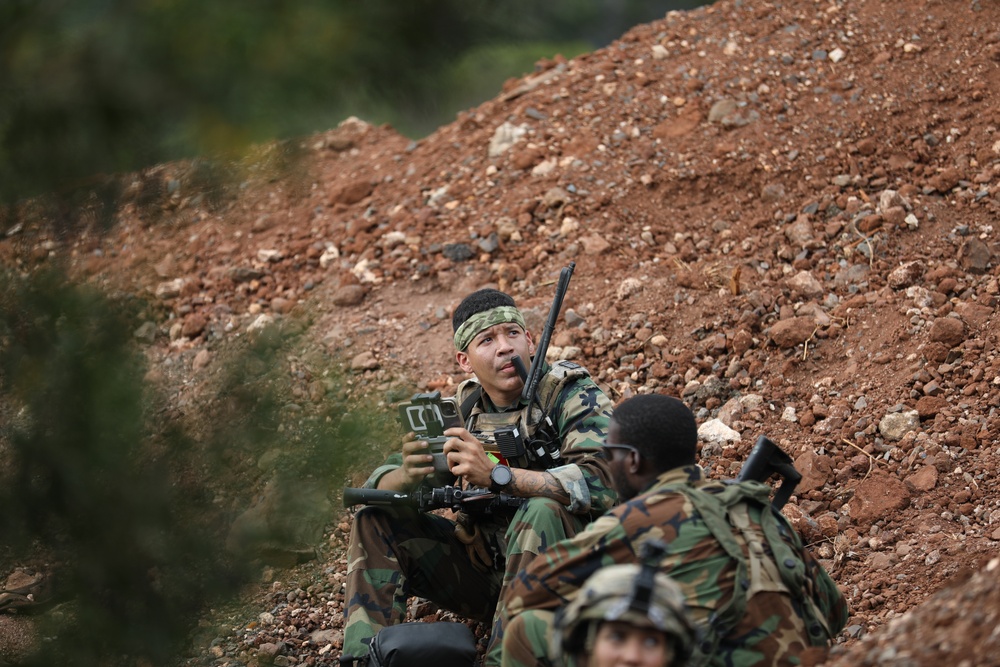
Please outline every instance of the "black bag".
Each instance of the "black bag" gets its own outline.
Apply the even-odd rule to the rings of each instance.
[[[473,667],[477,652],[475,639],[471,630],[465,624],[452,622],[410,622],[382,628],[371,640],[368,667]]]

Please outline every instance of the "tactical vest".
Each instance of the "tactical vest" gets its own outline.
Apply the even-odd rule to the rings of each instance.
[[[770,503],[770,486],[757,482],[726,483],[717,493],[681,483],[667,486],[662,490],[682,493],[694,506],[711,532],[737,566],[734,592],[730,600],[712,614],[706,630],[697,644],[689,665],[702,666],[710,663],[721,642],[743,618],[749,600],[757,593],[765,591],[777,592],[790,595],[803,615],[810,645],[823,647],[832,637],[825,617],[813,598],[806,593],[807,576],[805,563],[797,550],[802,548],[800,538]],[[760,531],[753,529],[750,517],[750,504],[760,506]],[[748,546],[746,555],[734,535],[734,527]],[[767,554],[760,532],[769,546],[772,555]],[[783,537],[791,540],[791,545]]]
[[[494,434],[508,427],[515,427],[526,441],[539,442],[540,437],[545,439],[552,452],[559,458],[560,444],[557,424],[554,433],[546,433],[546,416],[554,422],[558,416],[551,413],[566,386],[581,378],[589,377],[589,371],[572,361],[561,360],[554,363],[539,381],[536,396],[538,400],[532,405],[505,412],[488,412],[483,410],[481,402],[482,388],[475,378],[463,381],[458,387],[456,394],[467,429],[483,441],[488,453],[499,455],[500,451]],[[529,468],[541,468],[548,467],[529,454],[526,461],[511,461],[513,466]]]

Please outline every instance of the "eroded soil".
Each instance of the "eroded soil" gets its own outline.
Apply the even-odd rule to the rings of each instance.
[[[715,476],[732,476],[760,433],[792,452],[806,478],[787,510],[850,600],[852,616],[827,665],[998,665],[1000,498],[995,488],[1000,450],[1000,356],[997,351],[1000,260],[1000,4],[989,0],[901,0],[748,2],[726,0],[635,28],[607,48],[567,61],[556,58],[419,142],[355,119],[299,144],[307,171],[249,173],[238,194],[213,199],[197,188],[192,164],[164,165],[136,175],[132,199],[107,237],[89,233],[65,243],[24,228],[0,241],[0,258],[26,268],[69,256],[77,273],[107,288],[150,297],[164,306],[147,347],[156,379],[176,387],[177,400],[195,400],[214,372],[217,353],[263,315],[280,320],[307,312],[316,346],[345,360],[356,385],[385,391],[400,377],[446,392],[463,378],[451,354],[449,312],[468,291],[489,284],[510,291],[541,327],[560,268],[575,261],[575,272],[550,352],[587,366],[615,400],[649,390],[683,396],[703,422],[719,418],[741,438],[703,444],[703,461]],[[333,664],[341,640],[344,537],[351,514],[333,520],[319,561],[269,573],[241,610],[209,623],[190,664]],[[323,369],[300,365],[294,369],[306,397]],[[261,150],[273,163],[288,146]]]

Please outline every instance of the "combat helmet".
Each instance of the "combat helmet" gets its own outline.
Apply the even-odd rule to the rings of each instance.
[[[674,664],[683,664],[691,655],[696,636],[696,631],[686,611],[684,597],[679,585],[667,575],[658,571],[657,564],[666,549],[661,542],[644,543],[644,564],[621,564],[604,567],[593,574],[570,603],[556,614],[551,651],[557,659],[582,652],[593,639],[599,621],[622,621],[638,627],[651,628],[667,634],[673,643],[675,652]]]

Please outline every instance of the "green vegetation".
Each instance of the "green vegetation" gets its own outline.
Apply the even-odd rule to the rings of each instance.
[[[526,74],[540,57],[569,56],[604,45],[636,23],[661,17],[666,11],[705,4],[699,0],[555,0],[551,2],[464,0],[303,0],[289,4],[255,0],[131,0],[6,0],[0,4],[0,205],[42,193],[92,189],[106,176],[180,158],[227,155],[244,150],[249,143],[292,137],[332,128],[351,114],[375,123],[389,123],[408,136],[418,137],[453,119],[456,112],[496,95],[506,78]]]
[[[322,524],[333,516],[328,507],[354,465],[369,465],[381,452],[373,444],[397,437],[382,408],[364,410],[347,399],[332,376],[324,399],[307,411],[289,409],[292,377],[283,361],[298,351],[297,337],[272,329],[246,349],[229,353],[221,379],[185,404],[167,400],[145,381],[146,365],[131,334],[144,304],[112,301],[92,290],[67,284],[63,276],[54,271],[25,280],[0,275],[0,507],[0,582],[17,565],[54,572],[55,606],[40,617],[46,637],[32,665],[173,664],[205,607],[231,596],[251,573],[259,553],[227,551],[227,533],[266,483],[279,488],[278,520],[256,537],[281,544],[292,537],[281,532],[299,518],[290,508],[303,501],[296,492],[306,486],[318,490],[328,514],[318,516],[320,543]],[[333,366],[328,359],[314,358],[311,364]]]
[[[334,371],[338,362],[312,350],[291,331],[272,330],[240,349],[214,349],[220,371],[197,397],[167,400],[147,378],[147,362],[132,333],[140,322],[159,319],[148,304],[71,284],[59,270],[20,276],[0,270],[0,577],[22,564],[56,571],[56,608],[43,616],[45,637],[30,665],[171,665],[205,607],[230,597],[252,572],[251,561],[225,548],[228,531],[266,485],[276,486],[278,502],[301,503],[300,489],[319,490],[332,501],[348,475],[370,469],[399,431],[377,399],[351,395]],[[254,155],[248,146],[327,130],[352,114],[418,138],[499,92],[505,80],[528,73],[541,58],[570,57],[604,45],[634,24],[704,3],[697,0],[575,0],[487,2],[483,0],[302,0],[292,3],[246,0],[3,0],[0,4],[0,242],[12,230],[51,224],[62,240],[79,224],[111,223],[123,194],[121,175],[175,159],[194,158],[189,176],[209,207],[221,206],[244,169],[272,168],[286,176],[295,168],[294,141]],[[142,176],[128,195],[141,212],[155,211],[167,185]],[[297,537],[266,532],[274,526],[251,526],[261,540]]]

